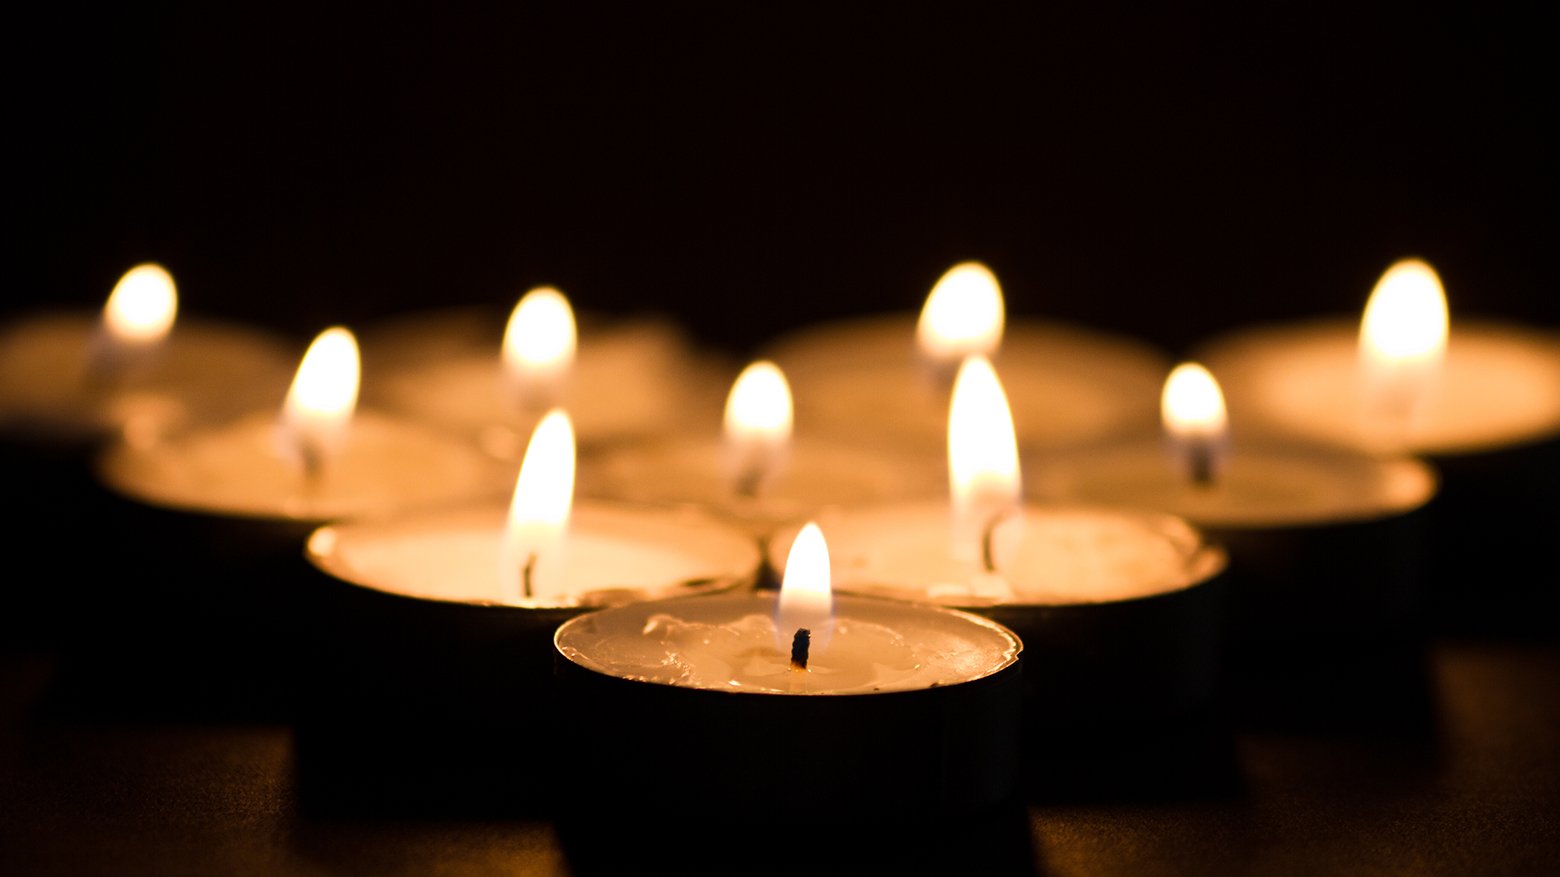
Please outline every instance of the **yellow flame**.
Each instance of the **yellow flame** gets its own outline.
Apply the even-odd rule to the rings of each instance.
[[[340,453],[346,442],[359,391],[360,367],[358,346],[352,333],[344,327],[332,327],[318,335],[306,351],[287,394],[282,413],[282,422],[289,449],[301,462],[307,473],[314,474],[331,458]]]
[[[1434,391],[1449,332],[1449,316],[1444,290],[1435,270],[1422,260],[1406,259],[1393,264],[1380,278],[1367,303],[1361,325],[1359,345],[1367,423],[1370,428],[1399,434],[1410,429]]]
[[[544,416],[533,432],[521,465],[508,515],[501,555],[500,580],[507,594],[549,601],[567,597],[564,555],[567,527],[572,505],[576,464],[575,434],[569,416],[560,409],[553,409]]]
[[[988,268],[978,262],[964,262],[951,267],[939,280],[929,295],[919,317],[917,328],[917,341],[922,354],[934,363],[951,365],[970,355],[992,356],[1001,344],[1005,318],[1003,295],[996,278]]]
[[[782,648],[788,650],[797,630],[806,629],[811,633],[812,652],[814,656],[825,647],[832,632],[833,616],[832,593],[829,551],[823,535],[816,523],[808,522],[797,535],[789,551],[779,594],[776,623],[777,637]]]
[[[562,402],[577,350],[577,330],[573,312],[566,297],[554,287],[538,287],[525,294],[515,307],[506,326],[502,349],[502,358],[506,380],[517,401],[525,408],[539,411]]]
[[[1416,259],[1398,261],[1386,271],[1376,285],[1367,303],[1362,321],[1360,342],[1363,356],[1387,361],[1408,363],[1439,359],[1443,354],[1447,339],[1449,318],[1444,290],[1437,274],[1427,263]]]
[[[954,552],[967,559],[978,555],[983,534],[992,521],[1018,507],[1021,487],[1020,469],[1015,432],[1007,399],[992,364],[983,356],[971,356],[962,363],[955,380],[948,424],[948,460],[954,519]]]
[[[1202,365],[1190,362],[1177,365],[1166,379],[1161,400],[1161,415],[1165,429],[1172,437],[1183,438],[1218,439],[1223,437],[1227,429],[1226,407],[1220,386],[1212,374]]]
[[[1199,363],[1187,362],[1175,367],[1166,380],[1161,399],[1161,418],[1166,432],[1175,450],[1178,463],[1183,466],[1190,482],[1204,486],[1213,484],[1221,464],[1228,434],[1227,412],[1222,392],[1214,376]]]
[[[771,361],[758,361],[747,366],[735,381],[728,397],[724,413],[724,431],[728,454],[729,473],[737,493],[750,496],[758,491],[761,485],[775,478],[783,467],[793,426],[793,404],[788,384],[782,371]]]
[[[131,268],[117,283],[106,302],[102,318],[103,324],[115,344],[138,347],[155,345],[168,334],[176,318],[178,302],[175,284],[170,274],[158,264],[146,263]]]

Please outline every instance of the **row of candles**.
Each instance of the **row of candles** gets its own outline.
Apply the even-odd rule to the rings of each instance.
[[[1555,442],[1560,433],[1560,342],[1546,331],[1488,324],[1451,325],[1440,281],[1424,261],[1404,260],[1383,275],[1357,327],[1343,321],[1238,332],[1170,371],[1153,351],[1122,338],[1041,321],[1008,321],[998,280],[979,263],[954,265],[932,290],[921,313],[848,321],[785,338],[731,382],[719,427],[713,416],[728,373],[662,324],[577,325],[567,298],[547,287],[521,298],[499,340],[478,314],[420,314],[363,336],[337,326],[320,334],[297,366],[279,413],[258,404],[294,370],[275,344],[248,329],[179,321],[173,279],[155,264],[131,269],[98,316],[48,314],[0,335],[0,409],[10,440],[82,444],[108,490],[137,504],[249,526],[303,522],[313,529],[301,550],[322,580],[310,586],[464,611],[521,632],[484,661],[567,667],[565,678],[600,676],[630,685],[568,708],[605,711],[596,730],[647,717],[673,737],[722,721],[722,709],[765,710],[765,723],[807,738],[790,696],[828,695],[836,726],[872,736],[907,734],[965,766],[932,790],[944,806],[987,803],[1010,788],[1020,727],[1165,717],[1207,700],[1216,683],[1222,635],[1278,640],[1347,626],[1374,637],[1393,622],[1357,608],[1402,585],[1388,532],[1422,516],[1438,492],[1438,469],[1414,454],[1492,456]],[[893,772],[884,746],[844,746],[806,775],[816,778]],[[1379,563],[1338,556],[1337,533],[1380,546]],[[723,692],[729,702],[660,700],[676,689]],[[1234,623],[1215,595],[1233,587]],[[1232,448],[1225,400],[1242,431]],[[1328,559],[1332,570],[1293,562],[1299,556]],[[712,763],[739,756],[710,744]],[[785,796],[784,783],[748,793]],[[1163,435],[1149,434],[1155,406]]]

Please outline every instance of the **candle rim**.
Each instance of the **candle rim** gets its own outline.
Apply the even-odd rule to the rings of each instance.
[[[742,550],[751,557],[747,567],[697,579],[675,581],[652,587],[608,586],[576,595],[565,601],[535,598],[501,599],[481,597],[455,597],[424,593],[410,593],[377,584],[345,561],[336,549],[341,535],[371,529],[392,530],[437,525],[451,529],[466,525],[491,523],[494,539],[499,540],[508,505],[497,501],[489,503],[466,503],[427,508],[408,513],[352,519],[325,524],[310,532],[303,549],[306,560],[319,572],[343,584],[380,594],[443,605],[522,610],[596,609],[649,599],[679,599],[729,590],[751,581],[757,572],[760,559],[756,546],[746,535],[710,515],[688,509],[675,509],[676,527],[685,532],[690,525],[704,529],[706,536],[726,538],[733,557]],[[571,532],[589,534],[602,517],[625,514],[644,515],[647,522],[662,523],[670,509],[641,504],[598,500],[577,500],[571,516]]]
[[[627,678],[585,663],[570,654],[563,640],[577,633],[580,627],[600,620],[600,616],[610,612],[643,611],[647,617],[663,604],[730,602],[742,601],[757,604],[762,614],[772,617],[778,604],[778,593],[748,591],[635,602],[604,608],[577,616],[561,624],[553,635],[554,651],[578,668],[620,683],[648,685],[693,693],[700,696],[837,697],[925,696],[929,692],[961,689],[965,686],[986,683],[1021,665],[1024,645],[1018,634],[1001,623],[962,608],[867,594],[835,592],[835,617],[849,616],[851,607],[875,606],[906,612],[926,612],[972,624],[985,633],[1008,642],[998,664],[971,678],[949,683],[928,684],[918,688],[876,690],[820,691],[792,691],[696,687],[660,680]]]
[[[1026,498],[1019,508],[1026,520],[1066,512],[1106,515],[1134,520],[1152,530],[1162,530],[1170,542],[1186,541],[1174,584],[1151,593],[1107,599],[1036,602],[1015,596],[1009,599],[984,598],[969,594],[934,596],[914,586],[836,575],[833,585],[836,595],[885,597],[956,609],[1024,608],[1028,607],[1058,610],[1094,606],[1123,605],[1173,596],[1198,589],[1221,578],[1229,566],[1229,553],[1221,546],[1209,541],[1202,529],[1181,516],[1172,513],[1094,503],[1040,502]],[[901,503],[878,503],[834,510],[838,514],[821,518],[827,533],[836,533],[848,522],[883,514],[932,513],[945,516],[950,506],[943,500]],[[767,558],[777,573],[783,574],[786,551],[799,526],[782,527],[769,542]],[[835,539],[839,555],[846,555],[850,541]]]

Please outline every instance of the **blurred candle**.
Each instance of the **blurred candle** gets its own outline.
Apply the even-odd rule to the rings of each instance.
[[[690,437],[626,445],[599,453],[582,470],[589,494],[632,501],[691,505],[708,508],[763,540],[782,523],[798,523],[828,506],[934,494],[941,467],[927,466],[920,458],[890,449],[875,449],[808,436],[794,436],[792,399],[785,375],[772,362],[762,361],[748,365],[733,383],[724,409],[722,436]]]
[[[518,461],[540,415],[553,406],[569,411],[583,455],[605,447],[681,433],[695,433],[709,424],[705,411],[719,411],[724,363],[696,349],[675,324],[659,319],[612,320],[584,315],[578,321],[566,297],[554,287],[540,287],[525,294],[506,319],[479,308],[416,312],[372,326],[363,335],[364,359],[382,376],[368,391],[371,402],[476,442],[487,453],[505,461]]]
[[[1364,681],[1368,657],[1396,657],[1421,646],[1419,623],[1425,509],[1436,493],[1436,477],[1430,466],[1410,458],[1381,458],[1345,449],[1259,439],[1232,444],[1218,381],[1199,363],[1182,363],[1167,378],[1163,405],[1164,439],[1123,440],[1091,448],[1029,457],[1027,492],[1035,499],[1160,511],[1184,517],[1230,553],[1226,580],[1231,609],[1227,635],[1233,646],[1232,677],[1244,683],[1246,699],[1314,704],[1282,681],[1281,669],[1302,670],[1308,677],[1330,679],[1333,692]]]
[[[144,435],[201,420],[210,421],[230,416],[284,384],[290,371],[282,342],[261,331],[195,317],[178,318],[178,297],[173,279],[163,267],[149,263],[132,267],[117,283],[99,314],[59,309],[16,320],[0,330],[0,424],[8,438],[26,437],[81,446],[130,430]]]
[[[118,565],[138,572],[132,589],[116,578],[94,607],[104,613],[91,648],[123,651],[132,656],[118,672],[135,674],[138,683],[124,686],[131,696],[160,681],[187,683],[188,691],[171,694],[210,704],[216,716],[234,712],[270,719],[282,717],[291,705],[291,676],[316,613],[301,550],[307,535],[325,521],[386,515],[415,508],[501,495],[504,489],[503,468],[460,441],[420,425],[356,407],[360,370],[352,334],[339,326],[320,333],[306,352],[282,404],[229,422],[197,426],[172,434],[114,442],[96,458],[101,483],[118,499],[110,549]]]
[[[15,495],[31,497],[32,510],[12,525],[11,537],[56,560],[60,581],[105,582],[119,578],[123,567],[106,551],[80,551],[80,532],[112,531],[112,504],[91,474],[90,459],[101,445],[125,434],[144,439],[194,424],[219,421],[284,388],[291,369],[283,342],[259,330],[180,313],[175,281],[162,266],[142,263],[125,272],[100,309],[92,311],[63,308],[19,316],[0,327],[0,475]],[[76,608],[59,587],[24,588],[0,630],[0,641],[51,646],[75,623]],[[60,520],[72,520],[76,526],[60,527]]]
[[[1059,447],[1102,438],[1141,425],[1142,401],[1154,399],[1166,362],[1148,345],[1106,333],[1052,321],[1007,317],[1005,297],[993,273],[980,263],[961,263],[949,269],[929,294],[919,317],[911,313],[865,316],[808,327],[778,339],[764,354],[788,374],[797,403],[797,418],[816,434],[879,448],[896,447],[932,456],[940,455],[945,441],[950,382],[963,356],[977,353],[989,357],[1003,375],[1019,437],[1030,447]]]
[[[1430,571],[1439,623],[1457,630],[1555,630],[1560,614],[1560,591],[1539,583],[1523,570],[1546,556],[1560,526],[1560,422],[1560,333],[1486,319],[1449,317],[1447,299],[1437,273],[1423,260],[1407,259],[1390,266],[1371,293],[1363,320],[1340,318],[1247,328],[1214,340],[1203,349],[1201,359],[1222,377],[1235,428],[1244,436],[1320,442],[1386,456],[1413,454],[1429,457],[1442,477],[1441,491],[1431,512]]]

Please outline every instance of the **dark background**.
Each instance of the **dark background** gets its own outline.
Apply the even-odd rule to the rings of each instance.
[[[708,343],[742,354],[782,331],[836,315],[918,307],[937,275],[958,259],[984,259],[1005,283],[1011,312],[1072,320],[1139,336],[1176,353],[1221,330],[1262,320],[1359,311],[1376,277],[1395,258],[1418,253],[1441,269],[1454,311],[1560,326],[1554,30],[1540,4],[1364,5],[1193,3],[1167,14],[1115,2],[990,5],[649,3],[623,9],[592,5],[383,3],[356,9],[273,2],[51,5],[6,12],[9,268],[0,317],[38,306],[96,307],[133,262],[160,260],[179,280],[184,312],[239,318],[296,335],[441,303],[510,303],[531,284],[557,283],[582,310],[672,312]],[[1544,874],[1560,856],[1560,656],[1555,637],[1439,636],[1391,686],[1359,685],[1373,703],[1341,700],[1330,688],[1285,723],[1243,725],[1136,748],[1076,788],[1043,787],[1006,821],[974,832],[869,834],[852,856],[824,855],[761,822],[734,833],[713,874],[765,847],[769,873],[1230,874]],[[293,742],[285,723],[154,721],[48,712],[62,672],[52,655],[0,653],[0,872],[22,874],[621,874],[711,847],[707,830],[659,840],[671,852],[572,832],[546,819],[325,818],[301,808]]]
[[[1263,319],[1358,311],[1378,274],[1395,258],[1418,253],[1442,270],[1454,312],[1560,323],[1552,35],[1537,4],[1359,5],[1192,3],[1171,14],[1116,3],[902,4],[501,4],[456,10],[437,3],[390,2],[358,9],[282,3],[129,4],[90,11],[57,3],[10,21],[13,170],[13,304],[99,304],[121,271],[138,260],[161,260],[179,280],[187,312],[233,316],[307,335],[332,322],[362,323],[393,311],[442,303],[511,302],[530,284],[557,283],[583,310],[669,310],[706,340],[740,353],[786,329],[833,315],[917,306],[941,271],[957,259],[984,259],[1005,283],[1012,312],[1083,321],[1181,350],[1216,331]]]

